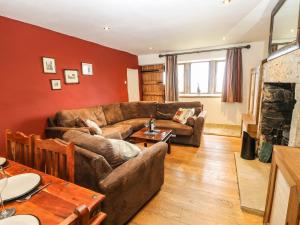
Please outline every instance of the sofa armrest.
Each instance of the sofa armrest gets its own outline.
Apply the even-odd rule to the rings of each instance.
[[[120,166],[115,169],[112,173],[99,183],[100,190],[107,192],[113,192],[121,188],[124,190],[122,186],[132,184],[130,185],[135,185],[140,181],[134,179],[137,177],[141,178],[143,176],[142,169],[148,169],[147,166],[150,166],[154,160],[159,160],[163,163],[168,147],[166,143],[161,142],[156,144],[155,144],[148,148],[144,150],[136,157],[126,162]],[[164,171],[159,171],[162,172]]]
[[[206,111],[202,111],[195,120],[194,126],[193,129],[194,129],[193,134],[193,145],[197,147],[199,147],[201,143],[201,139],[203,132],[204,128],[204,124],[206,116]]]
[[[75,148],[75,183],[81,186],[91,189],[95,191],[98,191],[98,183],[102,180],[112,172],[112,168],[104,158],[104,157],[93,152],[77,146]]]
[[[205,119],[206,117],[207,111],[201,111],[201,112],[198,116],[198,118],[202,118]]]
[[[86,133],[90,134],[90,128],[86,127],[75,128],[65,127],[47,127],[45,130],[45,134],[46,138],[58,138],[62,139],[63,134],[69,130],[77,130]]]
[[[202,111],[198,116],[193,116],[188,118],[187,121],[186,125],[193,127],[195,126],[196,121],[197,119],[199,124],[199,121],[203,120],[204,122],[206,115],[206,111]]]
[[[153,195],[159,191],[164,181],[164,161],[167,150],[167,143],[158,143],[144,150],[140,155],[126,162],[114,170],[103,180],[99,184],[99,191],[105,195],[106,197],[102,205],[102,211],[108,214],[104,224],[123,224],[131,218]]]

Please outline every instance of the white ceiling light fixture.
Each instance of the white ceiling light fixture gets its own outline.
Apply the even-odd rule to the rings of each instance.
[[[104,29],[106,31],[110,30],[112,28],[109,26],[104,26],[103,30]]]
[[[223,4],[229,4],[231,1],[232,0],[223,0]]]
[[[293,33],[296,31],[293,29],[291,29],[290,32]]]
[[[223,35],[222,40],[225,41],[226,39],[225,35],[224,37]]]
[[[152,50],[153,50],[153,47],[150,47],[147,49]]]

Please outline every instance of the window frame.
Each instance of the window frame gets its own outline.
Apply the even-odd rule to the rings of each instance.
[[[191,62],[181,62],[177,63],[177,67],[179,65],[184,65],[184,92],[179,92],[179,97],[221,97],[222,92],[216,92],[216,88],[217,70],[217,64],[218,62],[222,62],[226,63],[225,59],[216,59],[214,60],[193,61]],[[201,94],[195,93],[191,93],[191,65],[194,63],[201,63],[201,62],[205,63],[206,62],[210,63],[209,64],[209,70],[208,89],[208,93],[199,93]]]

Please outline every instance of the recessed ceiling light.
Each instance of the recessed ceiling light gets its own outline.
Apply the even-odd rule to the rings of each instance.
[[[229,4],[231,1],[232,0],[223,0],[223,4]]]
[[[296,30],[292,29],[290,31],[291,33],[295,33],[293,32]]]
[[[109,30],[112,28],[109,26],[104,26],[104,30],[108,31]]]
[[[153,50],[153,47],[150,47],[147,49],[152,50]]]
[[[223,35],[222,40],[225,41],[226,39],[225,35],[224,37]]]

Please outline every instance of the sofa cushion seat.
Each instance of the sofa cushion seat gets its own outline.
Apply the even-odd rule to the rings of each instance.
[[[102,135],[107,138],[114,137],[119,134],[120,136],[121,134],[122,139],[126,139],[128,137],[132,134],[133,130],[132,126],[127,124],[113,124],[115,125],[110,125],[102,128]]]
[[[182,124],[169,120],[156,120],[156,127],[159,128],[168,129],[172,129],[174,134],[176,135],[189,136],[193,135],[193,127],[186,125]]]
[[[131,119],[120,122],[114,125],[130,125],[133,129],[133,131],[137,131],[141,129],[146,125],[144,124],[150,120],[150,118],[134,118],[136,119]]]

